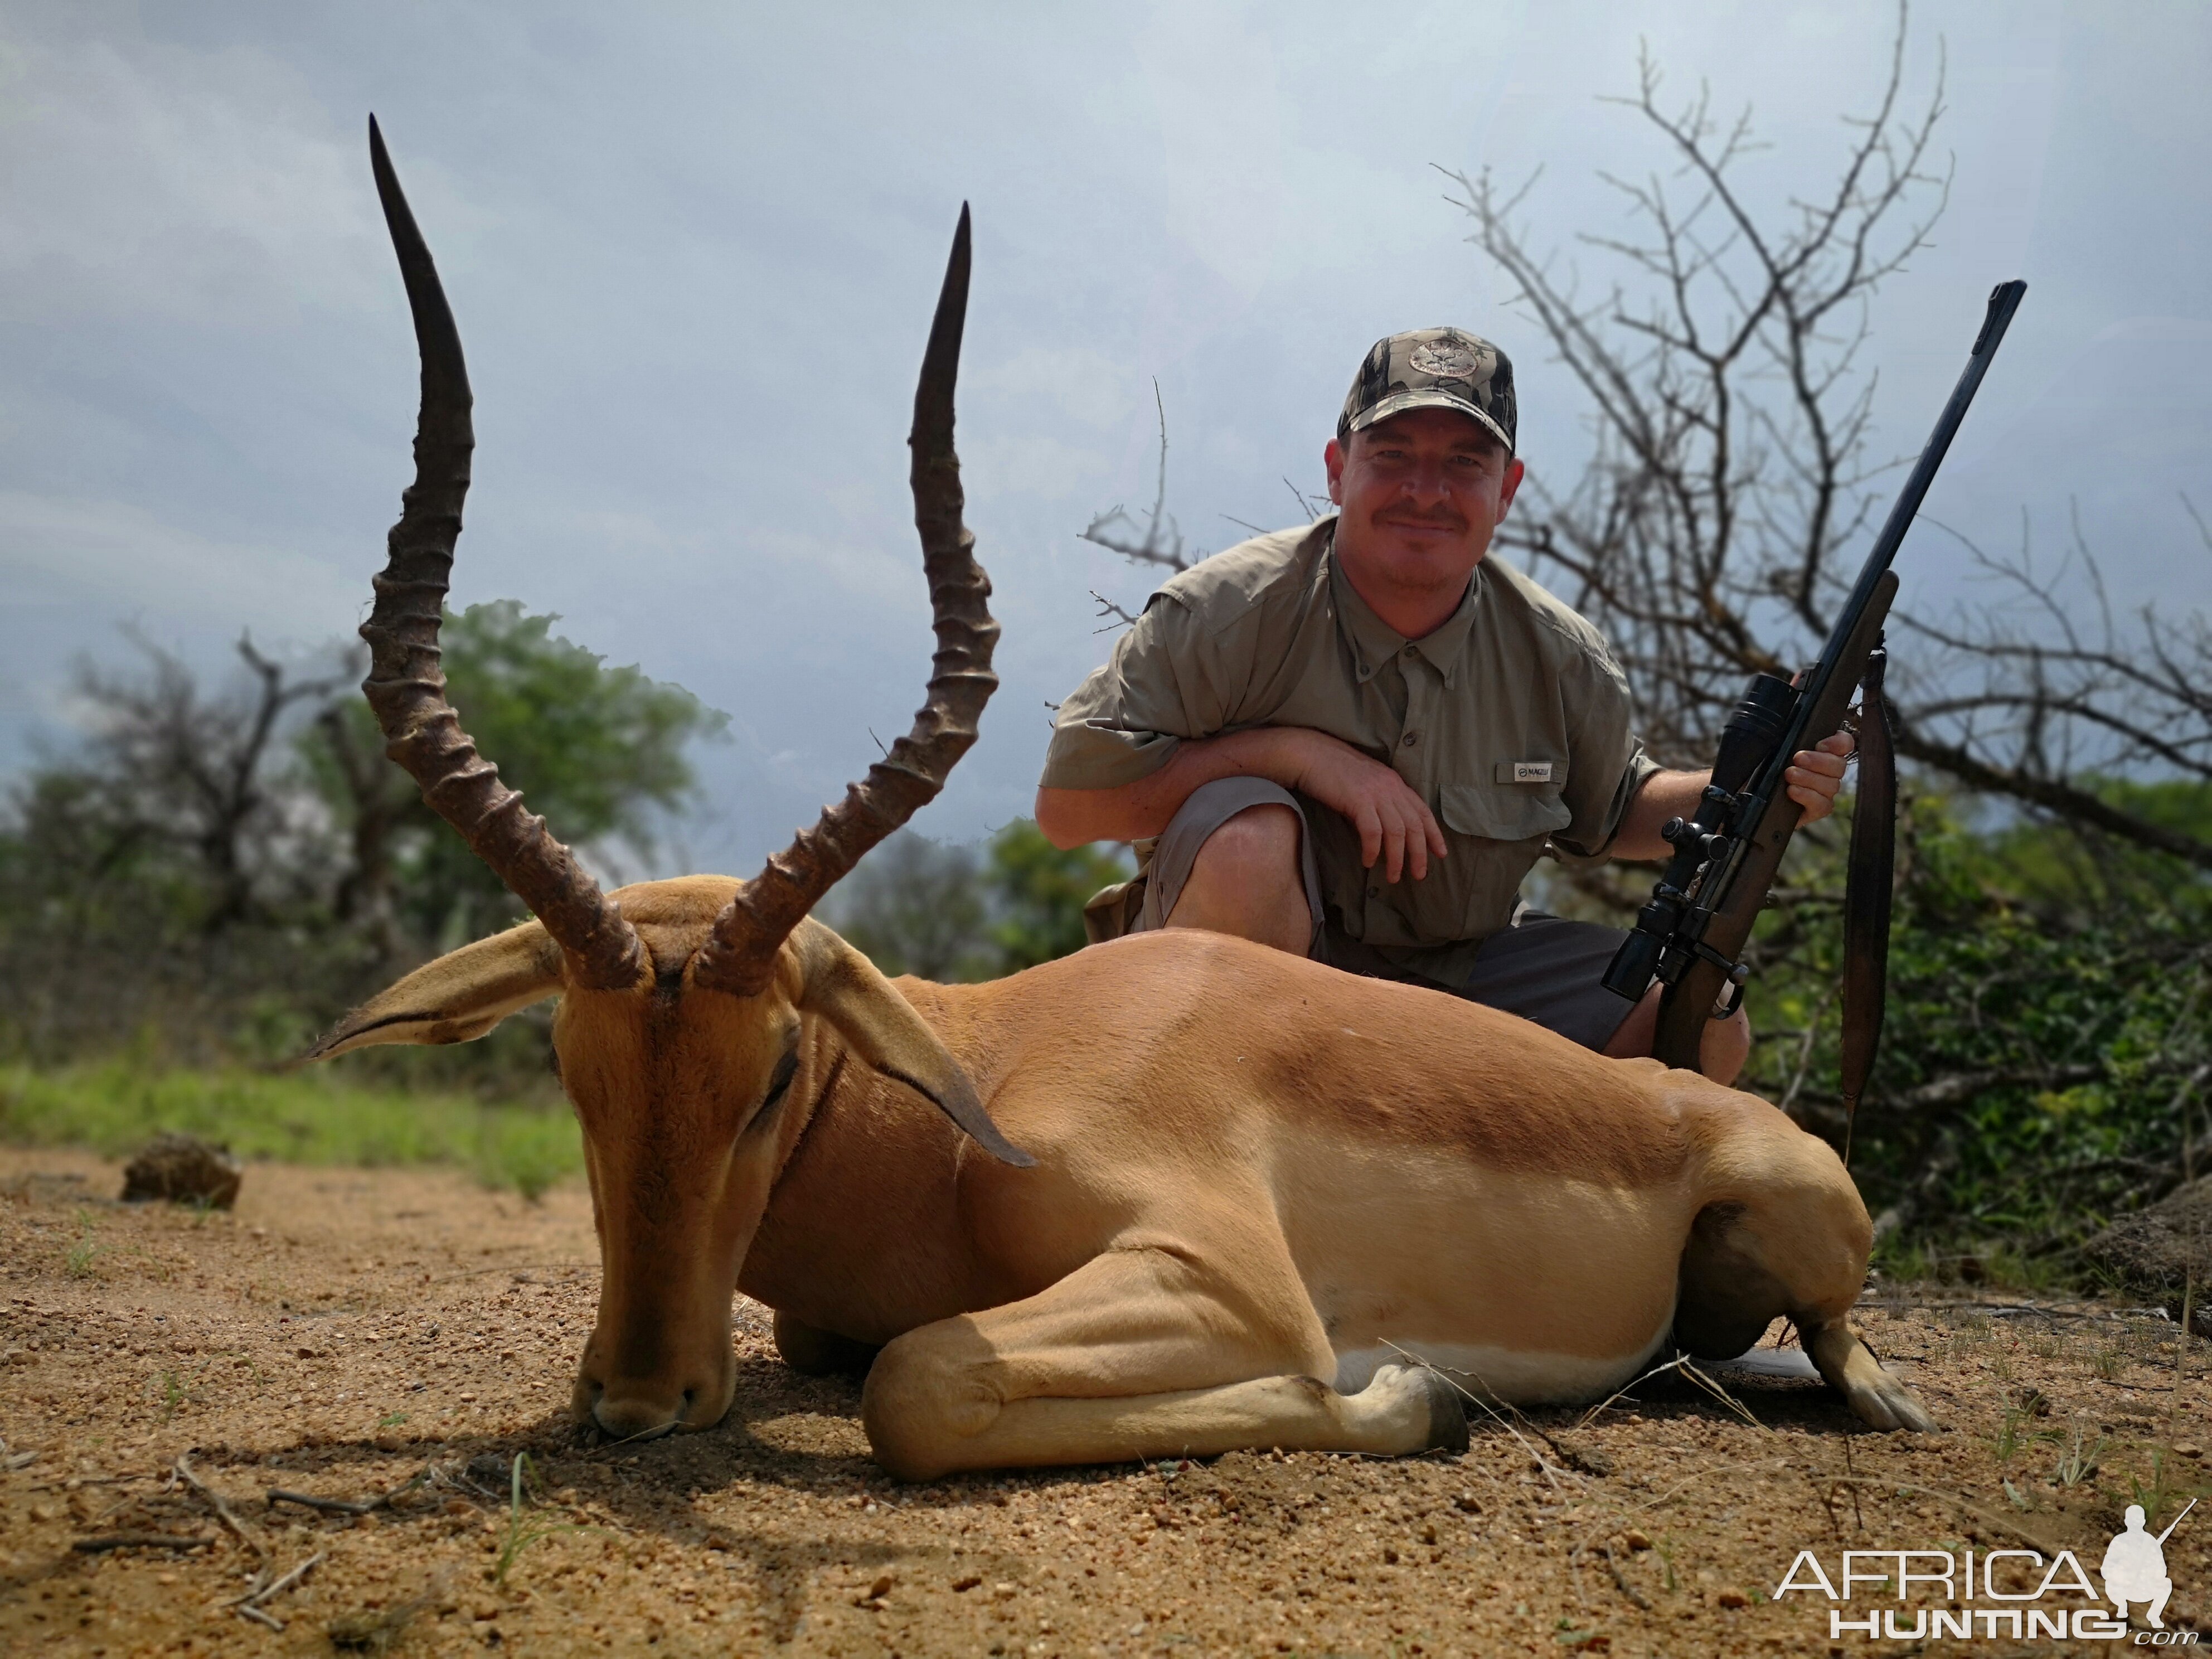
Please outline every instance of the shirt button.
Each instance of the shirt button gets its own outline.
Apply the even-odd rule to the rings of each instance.
[[[1379,896],[1380,890],[1378,886],[1370,886],[1367,890],[1367,896],[1372,899]]]
[[[1416,653],[1416,647],[1409,645],[1401,651],[1401,658],[1410,660]]]
[[[1408,732],[1402,738],[1402,746],[1409,748],[1416,745],[1418,732]]]

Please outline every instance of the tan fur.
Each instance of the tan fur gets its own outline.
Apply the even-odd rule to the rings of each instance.
[[[651,969],[630,991],[578,990],[534,923],[430,963],[348,1018],[317,1054],[382,1042],[456,1041],[541,996],[561,994],[554,1038],[583,1130],[605,1271],[600,1310],[575,1384],[576,1411],[616,1436],[708,1426],[726,1413],[734,1382],[727,1322],[733,1285],[777,1310],[794,1359],[818,1367],[882,1349],[868,1375],[863,1415],[878,1458],[898,1474],[1272,1445],[1408,1452],[1464,1432],[1435,1378],[1398,1363],[1417,1356],[1502,1399],[1589,1399],[1630,1378],[1669,1337],[1723,1343],[1787,1313],[1806,1328],[1816,1362],[1870,1422],[1929,1426],[1842,1322],[1861,1285],[1872,1234],[1858,1195],[1831,1151],[1763,1102],[1654,1062],[1608,1060],[1522,1021],[1436,993],[1350,976],[1240,939],[1185,930],[1133,937],[984,986],[886,981],[830,930],[808,921],[786,944],[774,987],[748,1000],[692,987],[690,961],[734,883],[693,877],[615,895],[648,949]],[[1018,1168],[982,1150],[1001,1130],[1036,1165]],[[762,1107],[781,1063],[791,1082],[771,1110]]]

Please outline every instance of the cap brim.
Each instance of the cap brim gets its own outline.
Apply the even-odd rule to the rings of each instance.
[[[1347,434],[1359,432],[1404,411],[1418,408],[1443,408],[1470,416],[1503,443],[1509,456],[1516,453],[1513,441],[1492,417],[1472,402],[1437,389],[1407,390],[1388,395],[1355,418],[1347,428]]]

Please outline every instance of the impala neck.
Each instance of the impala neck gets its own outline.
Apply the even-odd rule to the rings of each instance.
[[[823,1329],[878,1344],[917,1324],[986,1304],[989,1289],[959,1229],[957,1190],[961,1166],[980,1154],[927,1098],[868,1068],[827,1020],[806,1016],[793,1093],[805,1101],[810,1117],[779,1174],[738,1277],[744,1292]],[[948,1042],[945,994],[968,990],[902,981],[900,988]]]

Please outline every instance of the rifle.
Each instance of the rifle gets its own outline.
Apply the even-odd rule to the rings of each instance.
[[[1844,1097],[1849,1112],[1863,1088],[1879,1035],[1888,914],[1887,862],[1893,795],[1881,802],[1873,761],[1887,765],[1887,720],[1880,690],[1883,623],[1899,583],[1890,567],[2027,289],[2017,279],[1995,288],[1969,359],[1814,664],[1795,682],[1760,672],[1723,727],[1711,779],[1692,819],[1671,818],[1661,832],[1675,851],[1602,981],[1607,989],[1632,1001],[1642,998],[1655,975],[1664,984],[1653,1052],[1667,1066],[1697,1069],[1703,1032],[1724,994],[1723,1016],[1739,1007],[1750,970],[1741,956],[1802,811],[1787,795],[1784,775],[1795,752],[1841,728],[1853,687],[1868,684],[1859,722],[1863,752],[1860,815],[1882,818],[1863,832],[1854,823],[1853,876],[1873,875],[1847,902]]]

